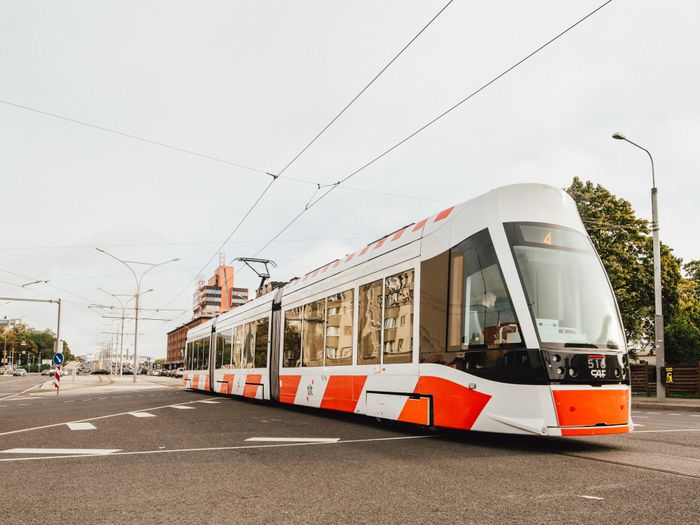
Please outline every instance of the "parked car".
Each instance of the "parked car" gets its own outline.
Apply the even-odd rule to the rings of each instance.
[[[13,376],[20,376],[20,377],[28,375],[26,369],[22,368],[16,368],[13,373]]]
[[[152,376],[159,376],[161,375],[159,370],[153,370],[152,372]]]
[[[107,375],[108,375],[111,373],[109,369],[100,369],[92,371],[92,374]]]
[[[184,375],[184,369],[181,367],[175,371],[174,377],[178,378],[182,378]]]

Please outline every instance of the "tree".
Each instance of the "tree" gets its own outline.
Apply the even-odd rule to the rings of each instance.
[[[589,181],[583,182],[576,176],[567,190],[576,203],[583,222],[607,272],[617,300],[628,342],[645,345],[654,339],[654,289],[652,241],[647,221],[637,217],[631,205],[627,200],[617,197],[602,186]],[[681,259],[675,257],[669,247],[662,243],[661,248],[662,292],[663,313],[668,322],[678,313],[680,297],[679,284],[682,280],[681,269]]]

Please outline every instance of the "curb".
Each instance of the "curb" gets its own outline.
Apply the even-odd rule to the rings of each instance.
[[[632,408],[650,410],[678,411],[691,412],[700,412],[700,404],[696,405],[698,406],[688,405],[659,404],[647,402],[637,402],[633,400],[632,403]]]

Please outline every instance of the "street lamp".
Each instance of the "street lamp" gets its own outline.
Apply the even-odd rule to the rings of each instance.
[[[657,198],[658,192],[656,187],[655,178],[654,162],[651,153],[645,148],[626,138],[622,133],[617,132],[612,135],[613,139],[624,141],[642,150],[648,155],[651,162],[652,182],[651,194],[652,212],[652,222],[651,226],[653,237],[653,254],[654,276],[655,306],[655,315],[654,319],[655,329],[656,378],[657,394],[657,401],[663,401],[666,397],[665,386],[662,380],[661,372],[665,365],[664,334],[664,329],[662,307],[661,266],[658,213]]]
[[[122,311],[120,327],[120,348],[119,371],[119,376],[123,378],[123,347],[124,327],[124,323],[126,316],[126,310],[129,304],[137,296],[129,294],[115,294],[99,287],[97,289],[115,298],[118,302]],[[142,295],[154,291],[154,289],[152,288],[140,294]],[[126,296],[130,298],[127,300],[125,304],[120,298]],[[90,305],[100,307],[103,305]]]
[[[136,283],[135,304],[135,318],[134,341],[134,364],[133,362],[134,371],[133,382],[136,383],[138,368],[138,353],[137,349],[138,335],[139,305],[141,283],[146,274],[154,268],[173,262],[179,261],[180,257],[157,263],[151,263],[132,261],[126,261],[121,259],[98,247],[97,246],[96,250],[116,260],[128,268],[134,277]],[[137,273],[130,264],[138,264],[148,266],[146,270],[139,275]]]

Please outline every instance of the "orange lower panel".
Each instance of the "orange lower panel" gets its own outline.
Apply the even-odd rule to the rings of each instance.
[[[246,377],[246,384],[244,388],[243,397],[256,398],[259,385],[247,383],[260,383],[263,375],[255,374],[251,374]]]
[[[194,374],[192,378],[191,384],[191,388],[194,389],[198,389],[199,383],[199,378],[198,374]]]
[[[626,433],[630,432],[629,426],[625,425],[624,426],[614,427],[604,427],[582,428],[561,428],[562,436],[577,436],[596,435],[613,434]]]
[[[224,383],[220,383],[221,388],[220,393],[225,394],[231,394],[234,377],[234,374],[224,374],[223,379]]]
[[[408,399],[398,418],[399,421],[424,425],[430,425],[429,416],[429,398],[419,398],[417,399]]]
[[[628,425],[629,403],[629,391],[616,389],[614,390],[552,390],[558,419],[560,427],[592,427],[599,424],[612,425]]]

